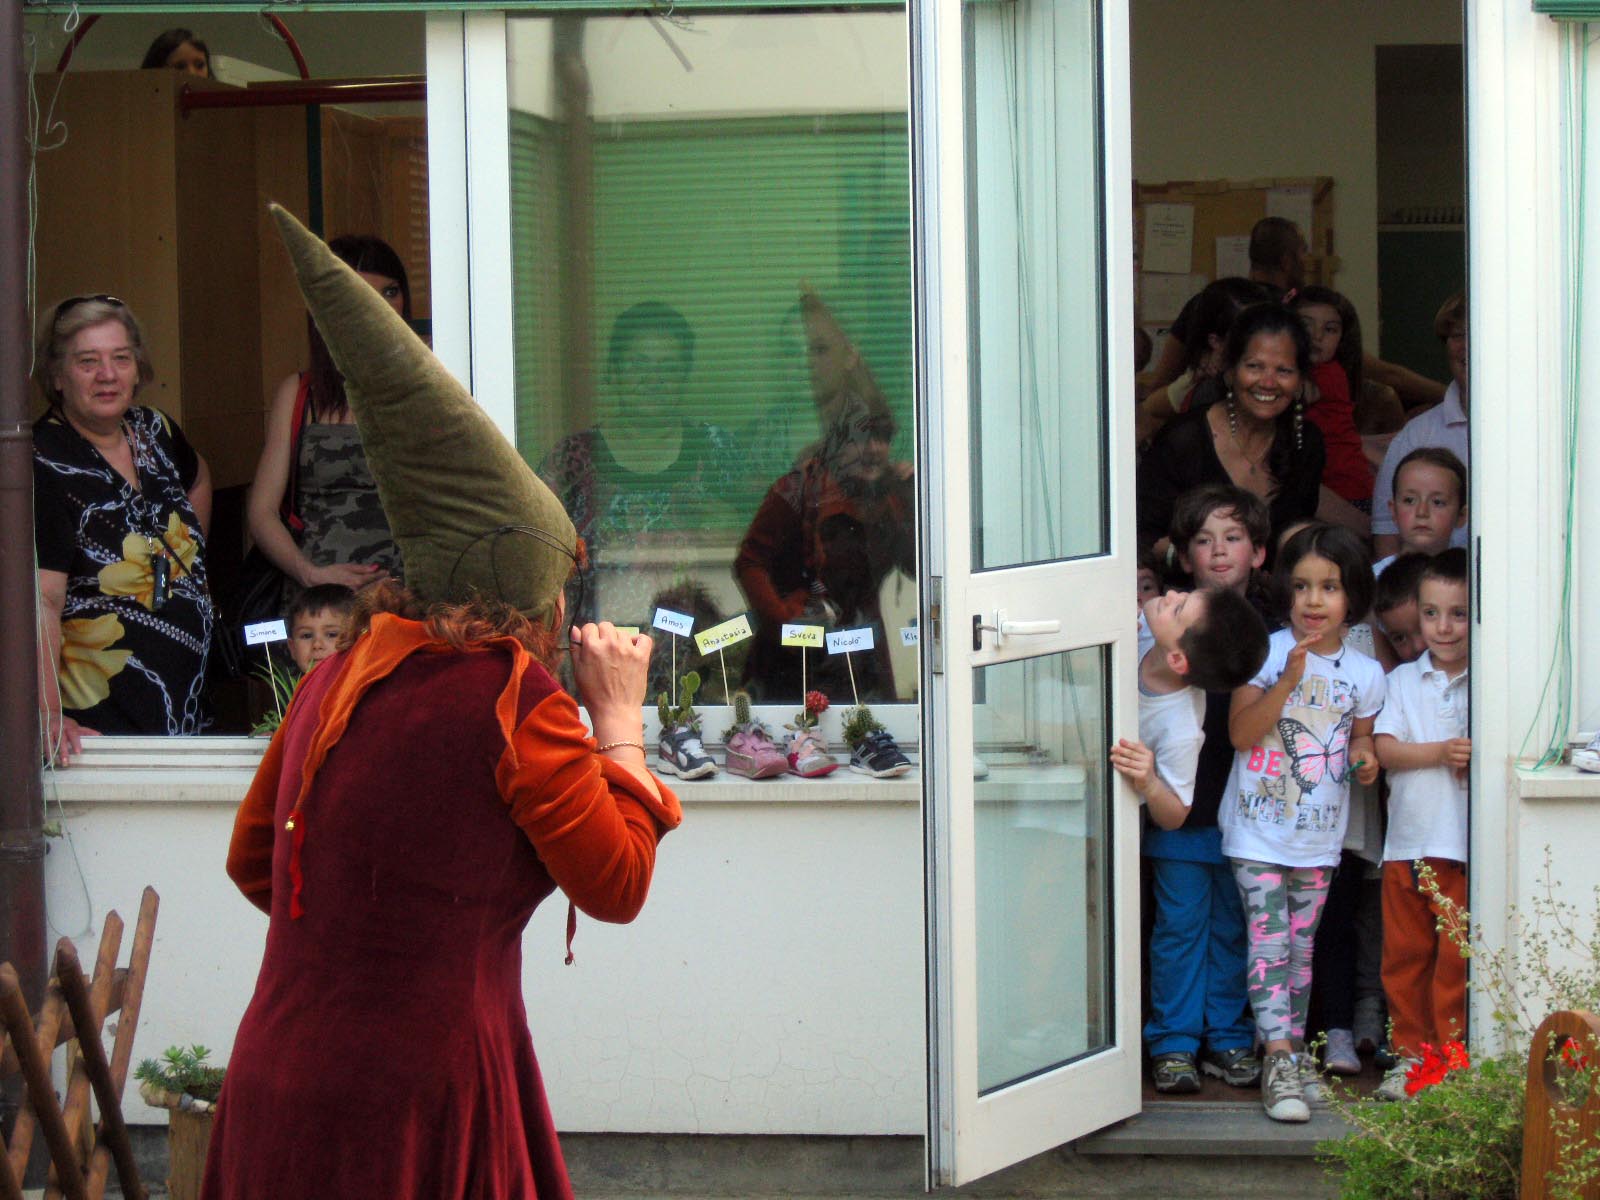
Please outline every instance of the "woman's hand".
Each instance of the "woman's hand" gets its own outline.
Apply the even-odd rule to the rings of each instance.
[[[44,752],[46,760],[59,767],[69,766],[72,760],[82,755],[82,736],[87,735],[98,735],[99,731],[82,725],[74,718],[58,713],[46,712],[45,717],[45,739]]]
[[[596,739],[603,744],[620,739],[639,740],[650,657],[654,642],[648,635],[624,635],[610,621],[571,627],[569,637],[574,679],[580,698],[587,709]]]
[[[323,566],[308,566],[300,578],[301,587],[308,587],[326,584],[342,585],[356,591],[385,577],[386,573],[379,564],[336,563]]]

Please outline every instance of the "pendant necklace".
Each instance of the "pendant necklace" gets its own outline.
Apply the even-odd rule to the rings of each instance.
[[[1248,452],[1245,442],[1240,438],[1237,430],[1236,407],[1231,394],[1226,404],[1226,413],[1230,437],[1247,466],[1248,472],[1251,476],[1258,475],[1260,466],[1272,447],[1269,439],[1267,446],[1253,459]]]

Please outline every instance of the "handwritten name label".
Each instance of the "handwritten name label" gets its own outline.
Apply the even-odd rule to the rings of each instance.
[[[288,641],[288,634],[285,623],[282,619],[277,619],[249,624],[244,627],[244,637],[247,645],[254,645],[276,641]]]
[[[692,631],[694,620],[693,616],[658,607],[655,613],[652,626],[678,636],[689,636]]]
[[[783,624],[781,632],[781,645],[786,646],[811,647],[819,648],[823,646],[824,630],[822,626],[794,624]]]
[[[694,635],[695,642],[701,653],[709,653],[714,650],[718,650],[750,638],[753,634],[747,615],[743,614]]]
[[[900,628],[900,638],[903,646],[915,646],[919,644],[919,628],[916,626]]]
[[[870,650],[875,646],[874,632],[872,627],[863,627],[857,629],[836,631],[828,634],[826,640],[827,649],[830,654],[836,654]]]

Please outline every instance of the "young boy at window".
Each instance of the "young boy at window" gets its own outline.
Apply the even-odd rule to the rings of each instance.
[[[354,606],[355,594],[350,588],[336,584],[323,584],[306,588],[299,593],[290,608],[288,618],[290,655],[300,672],[305,673],[318,663],[333,655],[346,631]]]
[[[1225,730],[1229,690],[1258,669],[1267,649],[1267,624],[1245,595],[1264,558],[1270,520],[1260,499],[1238,488],[1211,485],[1184,495],[1175,509],[1172,538],[1185,568],[1207,586],[1190,594],[1171,593],[1148,602],[1140,623],[1140,744],[1121,740],[1111,753],[1112,764],[1145,798],[1153,827],[1147,828],[1143,852],[1150,860],[1156,912],[1150,947],[1150,1018],[1144,1031],[1157,1091],[1188,1094],[1200,1090],[1197,1056],[1205,1044],[1204,1069],[1236,1086],[1256,1086],[1260,1066],[1252,1051],[1254,1028],[1246,1003],[1244,927],[1237,887],[1222,858],[1215,815],[1233,755]],[[1221,694],[1221,733],[1210,732],[1210,701],[1203,691]],[[1207,768],[1206,748],[1224,747],[1222,772]]]
[[[1388,677],[1387,703],[1375,722],[1376,756],[1389,773],[1391,791],[1383,873],[1383,980],[1393,1027],[1393,1044],[1399,1059],[1376,1092],[1379,1099],[1404,1100],[1406,1069],[1421,1057],[1423,1044],[1437,1045],[1462,1035],[1465,1019],[1466,960],[1439,928],[1440,904],[1423,890],[1423,864],[1443,897],[1464,908],[1467,888],[1468,824],[1467,774],[1470,763],[1468,666],[1470,619],[1466,552],[1456,547],[1433,557],[1423,571],[1417,595],[1425,651],[1416,661],[1398,666]]]
[[[1450,547],[1454,535],[1467,521],[1467,472],[1462,460],[1446,447],[1426,446],[1411,451],[1400,460],[1395,472],[1390,511],[1398,531],[1399,553],[1412,552],[1435,555]],[[1374,562],[1374,576],[1381,576],[1397,556],[1391,555]]]
[[[1376,580],[1373,618],[1375,655],[1387,671],[1417,659],[1424,649],[1417,603],[1418,586],[1431,555],[1407,551],[1394,557]]]

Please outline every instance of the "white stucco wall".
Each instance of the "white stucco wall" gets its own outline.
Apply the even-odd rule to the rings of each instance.
[[[685,824],[662,842],[651,898],[637,922],[611,927],[580,916],[573,967],[563,966],[566,905],[558,893],[540,908],[524,941],[524,989],[534,1041],[559,1126],[572,1131],[830,1134],[920,1134],[924,1124],[925,1092],[920,781],[869,781],[843,771],[826,781],[685,784]],[[162,902],[134,1058],[154,1057],[170,1043],[202,1042],[225,1062],[258,971],[268,921],[236,892],[222,870],[234,813],[261,743],[214,739],[243,749],[186,767],[95,767],[123,748],[106,744],[54,780],[67,839],[53,839],[45,867],[50,936],[70,936],[90,959],[107,909],[117,909],[130,926],[120,961],[126,962],[141,889],[151,883]],[[164,1123],[128,1089],[127,1104],[133,1122]],[[143,759],[182,764],[170,751],[151,751]]]

